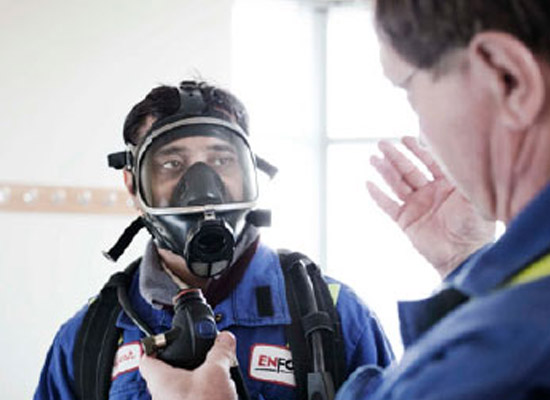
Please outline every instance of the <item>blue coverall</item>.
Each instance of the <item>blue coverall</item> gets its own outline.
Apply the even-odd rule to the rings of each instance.
[[[447,279],[439,292],[430,298],[420,301],[400,304],[400,315],[403,340],[407,347],[401,362],[383,373],[374,367],[365,366],[356,371],[344,385],[338,395],[337,400],[382,399],[409,400],[493,400],[550,399],[550,251],[550,186],[548,186],[508,225],[506,233],[496,242],[482,249],[473,255],[454,273]],[[509,282],[521,272],[530,272],[532,281],[519,283]]]
[[[279,400],[295,398],[294,384],[288,361],[291,357],[285,335],[285,326],[291,322],[286,299],[284,280],[277,253],[264,245],[260,244],[242,279],[233,292],[213,309],[217,317],[219,330],[230,330],[237,337],[237,356],[252,399]],[[345,346],[345,353],[348,375],[362,364],[375,364],[385,368],[392,360],[393,355],[388,342],[376,318],[358,297],[347,286],[339,285],[340,289],[337,301],[337,309],[340,315]],[[86,306],[60,328],[49,351],[35,396],[34,400],[57,399],[69,400],[74,398],[73,384],[74,370],[72,358],[76,335],[86,311]],[[151,399],[137,368],[140,352],[138,341],[144,335],[122,311],[116,324],[123,329],[123,341],[117,353],[110,392],[110,399]],[[140,294],[137,273],[130,287],[129,294],[133,306],[140,316],[156,333],[168,330],[171,325],[172,315],[170,311],[153,308]],[[256,307],[255,289],[260,286],[269,286],[272,296],[273,316],[260,316]]]

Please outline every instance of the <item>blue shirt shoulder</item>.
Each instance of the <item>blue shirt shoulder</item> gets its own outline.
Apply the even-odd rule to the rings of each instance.
[[[87,304],[70,319],[60,327],[47,354],[45,362],[40,376],[39,383],[34,395],[34,400],[58,400],[56,399],[70,400],[75,398],[74,389],[74,375],[73,352],[77,333],[88,308]]]

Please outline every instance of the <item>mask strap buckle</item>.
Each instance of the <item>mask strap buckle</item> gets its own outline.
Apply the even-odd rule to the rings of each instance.
[[[125,168],[131,170],[133,163],[133,157],[131,151],[122,151],[120,152],[112,153],[108,155],[108,166],[115,169],[119,170]]]
[[[177,114],[194,115],[202,115],[206,108],[206,104],[203,97],[202,93],[198,85],[194,82],[189,81],[185,81],[180,84],[179,90],[180,94],[180,106]]]

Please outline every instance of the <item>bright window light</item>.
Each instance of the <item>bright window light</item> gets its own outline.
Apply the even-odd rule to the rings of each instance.
[[[397,300],[417,298],[428,295],[439,282],[437,274],[412,247],[407,239],[394,222],[379,209],[369,197],[364,182],[370,180],[387,189],[369,162],[369,158],[377,152],[376,142],[381,138],[394,140],[404,135],[416,135],[418,131],[417,119],[407,102],[405,93],[400,89],[393,87],[383,75],[379,60],[379,49],[372,21],[372,13],[369,9],[353,7],[340,7],[330,10],[327,31],[327,121],[328,131],[327,174],[327,268],[330,274],[351,285],[378,315],[398,355],[402,353],[397,311]]]
[[[314,259],[319,259],[320,252],[319,203],[319,179],[318,134],[314,130],[315,115],[312,99],[315,87],[314,75],[316,70],[313,57],[313,10],[292,1],[268,0],[236,0],[233,9],[232,36],[232,89],[245,104],[250,114],[251,140],[256,152],[273,163],[280,169],[274,181],[260,187],[262,205],[271,208],[273,213],[273,223],[271,228],[262,230],[263,239],[275,247],[282,247],[306,253]]]
[[[394,88],[384,77],[379,64],[378,49],[369,11],[363,8],[336,7],[328,11],[325,28],[319,30],[319,16],[313,8],[297,1],[265,0],[236,0],[233,13],[232,90],[243,100],[250,112],[252,141],[256,151],[277,165],[281,172],[274,182],[262,188],[263,202],[274,211],[272,228],[264,230],[263,237],[275,247],[284,247],[305,253],[314,259],[321,260],[328,274],[352,286],[378,315],[398,355],[402,352],[397,315],[397,300],[425,296],[438,284],[438,277],[411,245],[396,225],[374,205],[368,196],[365,186],[366,178],[380,182],[369,162],[369,157],[376,152],[376,141],[381,138],[395,139],[403,135],[414,135],[417,131],[417,121],[401,90]],[[319,112],[319,93],[326,93],[326,114]],[[313,50],[321,43],[326,49],[326,60]]]
[[[373,27],[371,12],[367,8],[349,7],[339,7],[331,10],[329,16],[327,42],[328,51],[327,64],[327,99],[328,111],[327,116],[328,132],[329,138],[369,138],[392,137],[416,134],[418,130],[415,116],[407,102],[405,93],[401,90],[393,87],[383,75],[379,60],[379,47]]]

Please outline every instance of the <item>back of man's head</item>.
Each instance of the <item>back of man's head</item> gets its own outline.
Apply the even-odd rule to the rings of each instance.
[[[521,41],[535,54],[550,61],[550,0],[427,0],[423,1],[411,0],[376,0],[376,21],[383,38],[408,62],[420,68],[429,69],[436,66],[448,54],[454,50],[466,47],[477,33],[485,31],[498,31],[512,35]]]

